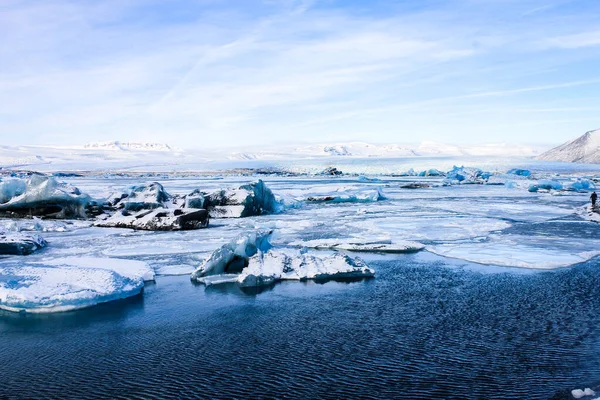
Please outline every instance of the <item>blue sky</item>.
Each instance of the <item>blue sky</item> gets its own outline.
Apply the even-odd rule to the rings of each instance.
[[[43,144],[65,145],[108,140],[158,141],[189,148],[259,145],[282,143],[360,141],[379,143],[414,143],[426,140],[460,144],[474,142],[558,143],[600,126],[600,2],[593,0],[434,0],[404,1],[266,0],[262,1],[172,0],[37,1],[1,0],[0,13],[0,145]]]

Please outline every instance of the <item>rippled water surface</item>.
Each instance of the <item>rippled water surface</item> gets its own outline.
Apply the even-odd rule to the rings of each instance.
[[[597,318],[600,307],[600,285],[599,262],[593,260],[573,268],[546,272],[480,267],[459,262],[453,264],[427,253],[391,257],[374,257],[369,261],[378,271],[377,278],[358,282],[282,283],[263,293],[243,293],[236,286],[205,287],[192,285],[187,277],[159,277],[156,284],[148,285],[143,296],[75,312],[50,315],[22,315],[4,312],[0,316],[0,398],[257,398],[534,398],[567,398],[571,389],[592,385],[600,381],[600,331]]]
[[[356,177],[264,177],[267,183],[288,205],[283,213],[256,217],[212,221],[210,229],[184,232],[141,232],[65,224],[65,229],[44,232],[49,248],[27,258],[30,262],[70,256],[118,257],[146,261],[157,273],[156,283],[147,283],[143,295],[78,311],[48,315],[26,315],[0,311],[0,399],[258,398],[547,399],[569,399],[571,389],[590,387],[600,393],[600,225],[583,221],[574,211],[588,201],[589,193],[530,193],[526,188],[481,185],[439,186],[441,179],[426,180],[433,187],[415,190],[402,189],[403,177],[363,181]],[[428,247],[422,253],[403,255],[361,255],[377,271],[374,279],[349,282],[306,283],[284,282],[260,293],[242,292],[235,284],[207,288],[191,284],[189,275],[212,251],[241,233],[260,228],[274,230],[274,247],[290,246],[293,242],[337,238],[362,241],[418,240]],[[388,199],[371,203],[295,204],[309,193],[330,193],[338,190],[375,190],[379,185]],[[217,179],[166,179],[162,181],[169,192],[183,194],[199,187],[212,190],[248,182],[248,177]],[[96,197],[139,183],[137,179],[80,178],[72,182]]]

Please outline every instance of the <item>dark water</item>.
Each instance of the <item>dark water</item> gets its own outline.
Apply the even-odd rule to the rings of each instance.
[[[235,286],[205,287],[192,285],[187,277],[159,277],[156,284],[148,286],[143,296],[75,312],[43,316],[0,313],[0,398],[321,398],[488,398],[523,399],[569,398],[570,389],[594,386],[600,381],[600,262],[594,261],[566,270],[530,273],[484,273],[462,268],[444,266],[433,257],[418,254],[371,262],[379,274],[375,279],[350,283],[284,283],[257,295],[241,293]]]

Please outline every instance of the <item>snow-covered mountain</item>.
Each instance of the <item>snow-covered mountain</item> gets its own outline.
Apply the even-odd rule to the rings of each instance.
[[[600,164],[600,129],[597,130],[589,131],[577,138],[567,142],[542,154],[536,158],[540,160],[595,164]]]
[[[417,145],[403,144],[372,144],[361,142],[348,142],[350,143],[321,144],[296,147],[251,151],[230,154],[228,158],[238,160],[270,160],[296,158],[345,157],[366,158],[370,157],[383,158],[430,157],[476,157],[480,156],[501,157],[535,157],[541,153],[540,148],[535,146],[531,146],[500,143],[460,146],[434,142],[423,142]]]
[[[173,150],[172,147],[167,144],[163,143],[153,143],[131,142],[110,141],[108,142],[94,142],[86,144],[82,147],[85,149],[115,150],[128,150],[151,151],[169,151]]]
[[[206,163],[220,163],[225,168],[238,162],[255,161],[264,162],[285,162],[295,160],[325,160],[329,158],[357,158],[408,159],[447,157],[458,159],[468,157],[510,157],[531,158],[541,153],[538,148],[530,146],[503,144],[490,144],[461,146],[430,142],[423,142],[419,144],[375,144],[360,142],[331,143],[300,146],[296,145],[246,148],[237,152],[230,149],[215,149],[187,150],[179,149],[163,143],[150,143],[111,141],[74,146],[0,146],[0,168],[24,168],[48,171],[67,171],[76,170],[85,171],[134,169],[148,171],[175,169],[202,170],[207,167]]]

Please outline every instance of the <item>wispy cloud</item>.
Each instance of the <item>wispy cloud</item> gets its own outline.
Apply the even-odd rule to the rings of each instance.
[[[239,145],[298,137],[323,141],[324,136],[362,139],[367,130],[380,141],[395,141],[394,132],[435,132],[435,116],[477,103],[499,108],[516,102],[532,108],[550,108],[547,93],[574,98],[567,107],[584,111],[575,94],[597,84],[595,72],[585,67],[593,56],[577,53],[577,49],[600,43],[600,33],[573,34],[574,25],[591,26],[589,9],[565,12],[560,6],[536,0],[475,3],[470,0],[455,0],[442,4],[431,1],[371,5],[361,2],[325,2],[290,0],[222,3],[208,0],[161,2],[157,0],[105,1],[52,0],[44,3],[14,0],[0,4],[0,134],[5,142],[60,142],[113,139],[168,141],[180,146],[208,146],[235,143]],[[573,57],[548,53],[552,47],[573,49]],[[418,108],[430,110],[431,118],[413,113]],[[569,24],[557,25],[553,19],[569,17]],[[461,124],[446,127],[461,136]],[[526,23],[514,18],[526,15]]]

